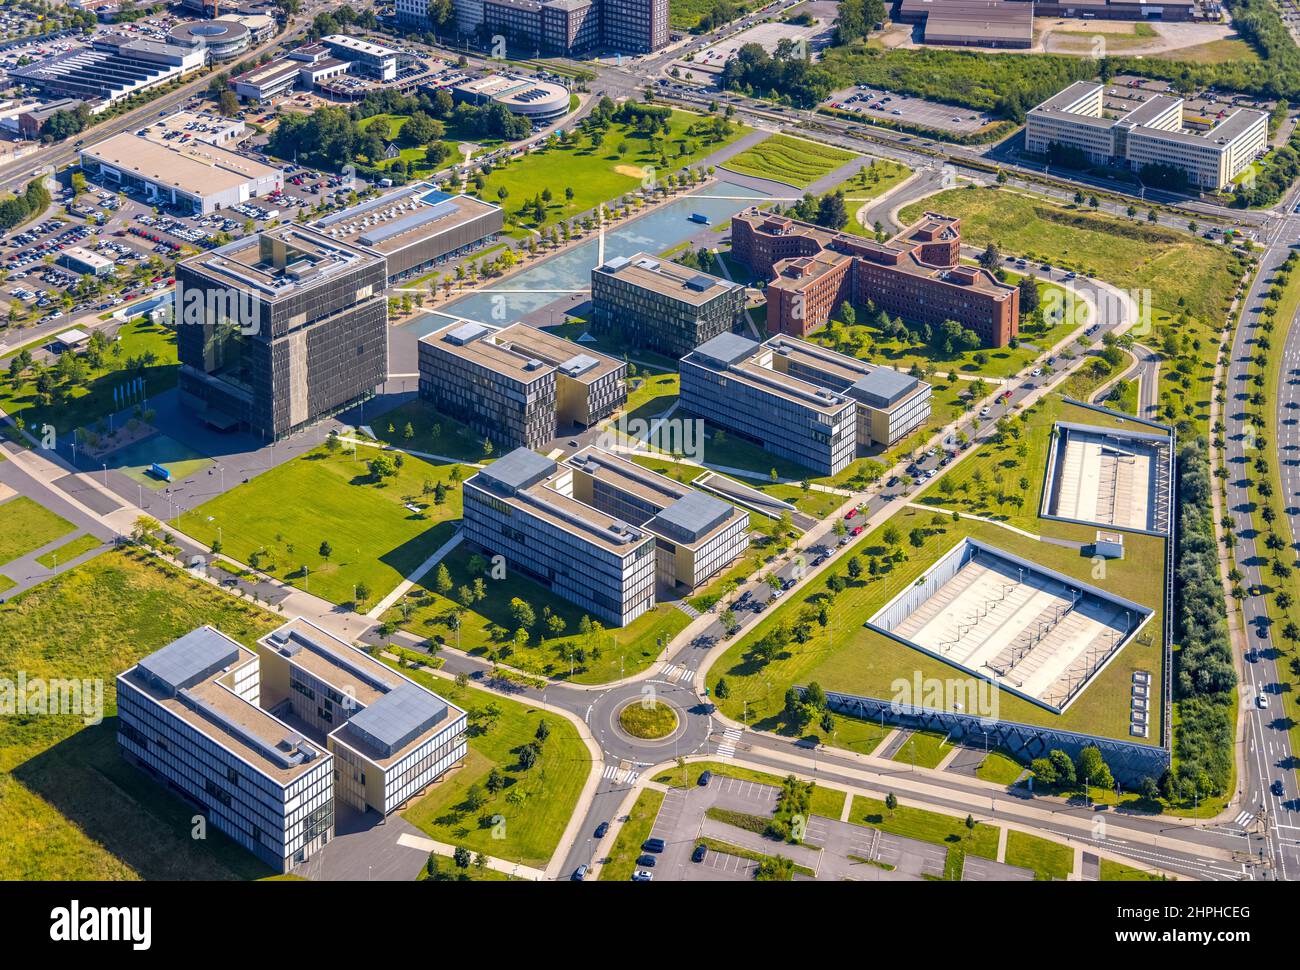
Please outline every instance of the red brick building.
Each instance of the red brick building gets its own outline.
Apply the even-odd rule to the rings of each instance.
[[[883,243],[752,209],[732,218],[732,253],[754,272],[772,278],[766,289],[768,330],[802,338],[825,325],[833,311],[847,299],[861,306],[870,303],[909,322],[935,325],[951,318],[977,333],[986,346],[1003,347],[1019,332],[1018,288],[1001,283],[985,269],[960,265],[960,220],[932,213]]]

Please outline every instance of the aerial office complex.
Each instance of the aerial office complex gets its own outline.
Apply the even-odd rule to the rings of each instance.
[[[418,353],[420,395],[440,410],[464,422],[502,448],[539,448],[570,427],[589,427],[614,413],[626,400],[626,363],[517,322],[502,329],[471,321],[456,321],[420,339]]]
[[[1019,300],[1017,288],[999,282],[989,271],[960,264],[960,220],[931,212],[884,243],[753,209],[732,216],[733,254],[757,274],[773,278],[766,288],[768,330],[803,337],[824,325],[842,302],[874,305],[909,322],[937,325],[951,319],[974,331],[987,347],[1004,347],[1019,331]]]
[[[515,114],[534,122],[544,122],[561,117],[569,112],[571,93],[567,87],[556,83],[506,74],[490,74],[483,77],[471,78],[452,86],[451,93],[456,100],[476,104],[499,104]]]
[[[1028,152],[1046,154],[1057,146],[1079,152],[1088,163],[1126,167],[1139,172],[1151,166],[1179,171],[1190,185],[1212,192],[1226,187],[1268,147],[1267,114],[1240,108],[1206,132],[1194,132],[1183,129],[1183,99],[1170,95],[1157,95],[1118,117],[1106,113],[1104,84],[1080,80],[1028,112],[1024,143]]]
[[[653,608],[657,589],[696,588],[741,554],[748,545],[748,514],[717,497],[700,492],[598,449],[586,448],[561,463],[520,447],[465,481],[463,492],[465,538],[491,555],[503,555],[511,568],[519,568],[604,623],[622,627]]]
[[[600,47],[619,53],[634,54],[650,53],[666,46],[669,40],[669,0],[454,0],[456,28],[461,33],[500,34],[545,53],[570,55],[581,54]],[[428,6],[418,0],[398,0],[397,15],[403,22],[428,24]]]
[[[741,320],[745,305],[745,287],[641,252],[629,257],[617,257],[591,270],[592,327],[599,333],[614,333],[631,343],[679,358],[720,333],[730,332]]]
[[[387,377],[387,305],[383,294],[387,276],[384,258],[330,239],[311,229],[286,225],[241,239],[178,263],[176,305],[181,403],[217,428],[243,427],[264,438],[275,439],[370,395]]]
[[[425,788],[464,756],[466,713],[375,660],[299,617],[262,638],[253,652],[211,627],[200,627],[153,653],[117,677],[118,743],[126,758],[200,808],[209,823],[281,874],[311,857],[332,839],[338,811],[387,815]]]
[[[389,284],[423,272],[443,261],[463,255],[494,239],[503,227],[503,212],[499,206],[465,195],[449,195],[426,182],[411,184],[315,221],[311,225],[330,238],[386,258]]]
[[[175,209],[184,214],[207,214],[221,208],[232,207],[283,188],[283,174],[280,170],[216,145],[193,138],[185,140],[167,140],[152,135],[123,132],[81,150],[81,165],[86,173],[111,188],[140,192],[149,203]]]

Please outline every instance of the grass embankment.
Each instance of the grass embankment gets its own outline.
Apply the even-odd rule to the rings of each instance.
[[[802,189],[859,157],[851,152],[818,142],[783,134],[775,134],[723,163],[723,167],[734,172],[782,182]]]
[[[641,791],[618,835],[606,861],[601,868],[599,879],[603,881],[627,881],[636,869],[635,863],[641,852],[641,846],[649,836],[664,799],[664,793],[647,787]]]

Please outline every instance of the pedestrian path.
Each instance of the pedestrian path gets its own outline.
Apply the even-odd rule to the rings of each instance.
[[[496,858],[483,854],[485,868],[504,873],[517,878],[538,881],[546,879],[545,872],[535,868]],[[428,853],[433,852],[453,858],[457,847],[420,836],[416,836],[409,833],[404,833],[397,837],[397,845]]]
[[[728,760],[734,757],[736,753],[736,748],[742,736],[742,730],[732,727],[726,730],[723,735],[723,741],[718,744],[716,755],[720,760]]]
[[[692,619],[697,618],[701,613],[684,600],[679,600],[672,601],[672,605]]]
[[[696,671],[681,665],[669,664],[662,670],[662,676],[668,679],[684,683],[688,683],[694,678]]]
[[[1234,820],[1235,824],[1243,829],[1247,829],[1254,823],[1256,816],[1252,813],[1243,810]]]
[[[459,545],[463,537],[463,533],[458,531],[434,552],[365,615],[371,619],[378,619],[418,583],[449,553]]]
[[[636,780],[639,776],[640,772],[634,769],[624,767],[618,764],[607,764],[604,769],[603,776],[605,779],[614,781],[620,784],[630,784]]]

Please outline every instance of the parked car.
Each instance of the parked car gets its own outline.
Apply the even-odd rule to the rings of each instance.
[[[603,838],[608,833],[610,826],[609,822],[606,821],[599,824],[596,828],[594,834],[595,838]]]
[[[585,878],[589,868],[587,864],[582,864],[575,869],[571,876],[571,881],[583,881]]]
[[[647,854],[643,854],[638,857],[636,864],[640,867],[647,869],[653,868],[656,866],[657,860],[655,856]]]
[[[704,859],[708,850],[704,844],[700,844],[695,847],[691,856],[691,861],[694,863],[701,863]]]
[[[653,873],[647,870],[641,869],[633,873],[631,881],[653,881]]]
[[[706,787],[710,784],[712,777],[711,771],[705,770],[700,775],[697,782],[698,786],[702,787]]]
[[[665,847],[665,843],[663,839],[659,838],[649,838],[643,843],[642,848],[648,852],[657,853],[662,853]]]

